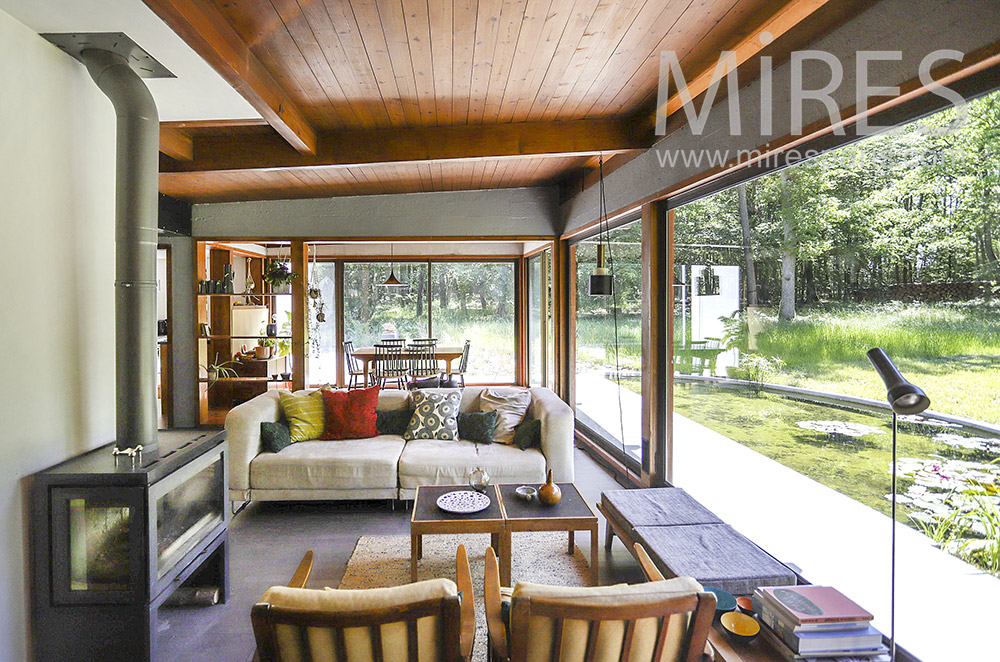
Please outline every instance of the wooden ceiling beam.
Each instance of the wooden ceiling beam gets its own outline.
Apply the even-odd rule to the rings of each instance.
[[[198,172],[330,167],[353,167],[380,164],[536,156],[570,156],[616,152],[648,148],[652,143],[652,131],[636,130],[634,122],[618,119],[583,120],[340,131],[320,133],[318,137],[316,154],[312,156],[297,153],[272,133],[236,134],[196,134],[197,157],[194,161],[161,163],[162,172]]]
[[[316,151],[316,132],[292,98],[258,59],[247,44],[213,4],[199,0],[143,0],[149,7],[252,105],[271,126],[298,152],[313,155]]]
[[[191,135],[182,129],[161,126],[160,128],[159,151],[167,156],[180,161],[190,161],[194,159],[193,147],[193,143]]]
[[[782,5],[768,17],[738,40],[724,49],[734,53],[737,67],[741,65],[762,51],[772,42],[791,30],[827,4],[832,0],[790,0]],[[691,99],[696,99],[710,87],[717,63],[713,62],[687,82],[687,88]],[[684,106],[679,92],[675,90],[663,106],[657,106],[653,119],[654,125],[658,116],[670,117]],[[771,38],[761,42],[761,35],[768,32]]]

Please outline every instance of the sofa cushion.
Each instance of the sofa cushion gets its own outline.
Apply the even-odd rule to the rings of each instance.
[[[298,393],[279,392],[280,404],[285,417],[289,423],[291,442],[297,442],[319,438],[323,431],[325,418],[322,391],[318,390],[309,393],[297,392]]]
[[[378,434],[385,435],[398,435],[402,436],[406,430],[413,413],[413,409],[401,409],[397,410],[376,411],[376,427]]]
[[[378,401],[379,388],[377,385],[369,388],[345,391],[321,390],[325,411],[325,424],[321,440],[337,440],[370,438],[377,435],[376,424],[376,408]]]
[[[274,422],[263,421],[260,425],[261,446],[265,452],[277,453],[292,443],[288,424],[282,421]]]
[[[397,435],[384,435],[367,439],[328,441],[313,440],[294,443],[278,453],[258,455],[250,464],[250,487],[256,489],[332,489],[395,488],[397,484],[397,464],[405,442]]]
[[[524,421],[516,427],[513,439],[513,445],[522,450],[540,446],[541,442],[541,421],[537,419],[526,417]]]
[[[405,440],[426,439],[454,440],[458,438],[458,428],[457,419],[462,392],[454,389],[426,389],[413,392],[414,413],[403,436]]]
[[[478,443],[492,443],[494,433],[497,423],[497,414],[494,410],[489,412],[460,412],[458,418],[459,438]]]
[[[545,480],[546,457],[536,448],[522,451],[512,446],[496,444],[476,444],[470,441],[414,440],[407,442],[399,460],[399,479],[401,487],[412,489],[422,485],[433,485],[466,484],[471,471],[480,466],[489,474],[493,483],[517,483],[538,484]]]
[[[498,420],[494,435],[494,442],[508,444],[513,443],[514,429],[524,418],[531,401],[531,395],[529,389],[507,387],[505,388],[485,388],[480,395],[480,410],[484,412],[489,411],[496,411],[498,415]]]

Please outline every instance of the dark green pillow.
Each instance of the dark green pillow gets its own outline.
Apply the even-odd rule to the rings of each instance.
[[[522,450],[541,445],[541,421],[538,419],[526,419],[516,427],[512,443]]]
[[[459,438],[479,443],[492,443],[495,429],[497,424],[498,416],[496,410],[487,412],[481,412],[459,413],[458,418]]]
[[[289,426],[284,422],[261,422],[261,440],[264,451],[276,453],[280,451],[291,444],[291,439]]]
[[[376,412],[376,429],[379,435],[402,435],[406,430],[413,413],[412,409],[401,409],[403,410],[379,411]]]

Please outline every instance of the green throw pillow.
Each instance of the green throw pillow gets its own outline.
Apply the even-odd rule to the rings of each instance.
[[[381,435],[404,435],[414,410],[406,409],[399,410],[381,411],[376,411],[376,426],[377,432]]]
[[[291,439],[289,426],[283,422],[261,422],[261,438],[262,446],[265,452],[277,453],[292,443]]]
[[[541,420],[532,418],[524,421],[516,427],[512,443],[522,450],[541,445]]]
[[[459,413],[458,419],[459,438],[478,443],[492,443],[494,431],[497,423],[497,411],[481,412]]]
[[[457,420],[462,396],[461,390],[455,389],[413,390],[412,397],[415,409],[403,436],[404,440],[429,439],[454,440],[459,438]]]
[[[279,392],[279,402],[289,425],[291,442],[317,439],[324,433],[325,415],[324,403],[321,389],[308,394],[294,394],[282,391]]]

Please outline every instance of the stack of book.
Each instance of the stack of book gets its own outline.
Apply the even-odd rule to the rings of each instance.
[[[791,662],[833,660],[844,662],[855,659],[867,662],[880,662],[888,659],[888,650],[882,643],[882,633],[870,625],[873,616],[834,588],[827,586],[802,585],[757,588],[752,597],[753,607],[762,625],[761,633],[785,659]]]

